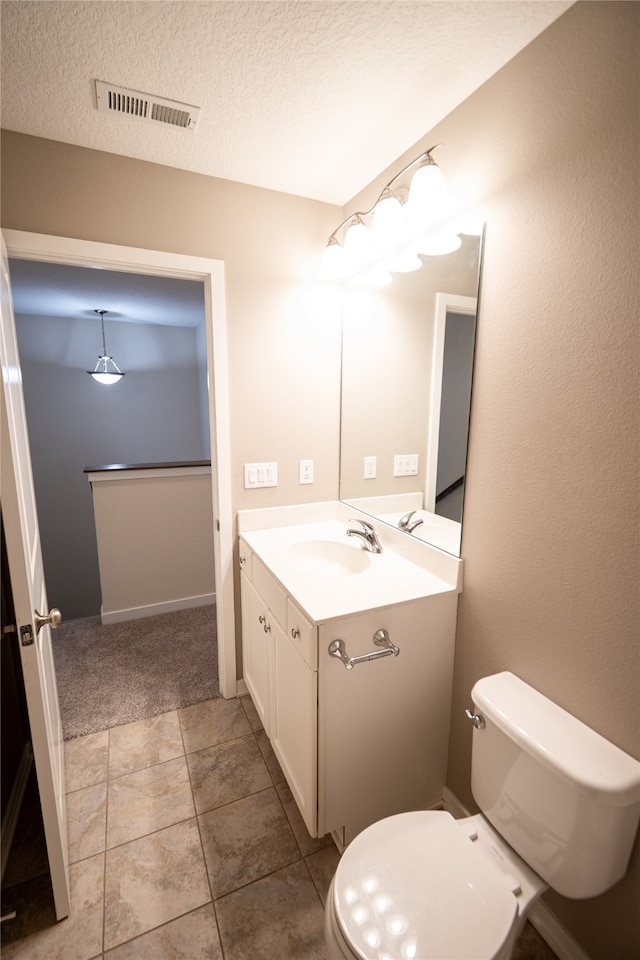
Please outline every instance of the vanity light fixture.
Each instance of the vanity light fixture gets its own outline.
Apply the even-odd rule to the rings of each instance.
[[[107,355],[104,325],[104,317],[108,311],[95,309],[94,312],[100,316],[103,348],[103,352],[98,361],[94,370],[86,372],[96,381],[103,384],[110,385],[119,382],[125,375],[116,364],[112,357]]]
[[[327,242],[318,273],[319,279],[377,286],[392,283],[392,274],[419,270],[423,264],[420,256],[436,256],[454,252],[461,244],[460,233],[481,234],[481,226],[468,217],[462,222],[458,205],[447,189],[441,171],[431,155],[439,145],[435,145],[414,159],[389,181],[370,210],[351,214],[333,232]],[[401,183],[402,179],[413,167],[417,167],[412,175],[408,190]]]

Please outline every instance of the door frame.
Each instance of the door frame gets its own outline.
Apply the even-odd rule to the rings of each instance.
[[[224,261],[167,252],[7,229],[3,233],[9,258],[50,262],[201,281],[204,285],[205,319],[209,384],[209,413],[212,457],[213,539],[214,549],[219,683],[222,696],[228,698],[237,696],[235,623],[233,572],[233,545],[234,536],[232,516],[228,356],[224,266]]]
[[[476,316],[478,298],[448,293],[436,292],[435,304],[434,326],[428,425],[425,488],[425,509],[435,513],[441,404],[444,358],[445,335],[448,312]]]

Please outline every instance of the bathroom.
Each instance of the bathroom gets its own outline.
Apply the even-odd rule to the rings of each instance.
[[[632,4],[579,2],[417,143],[404,160],[437,141],[443,144],[439,159],[449,184],[470,183],[487,224],[477,341],[463,533],[464,589],[459,602],[447,785],[463,804],[472,808],[469,775],[471,731],[463,714],[476,679],[507,668],[626,751],[637,756],[637,482],[636,245],[631,220],[637,205],[637,11]],[[233,510],[335,499],[339,483],[339,330],[299,322],[298,295],[342,208],[8,131],[2,137],[3,228],[223,259],[226,265]],[[640,859],[636,850],[626,879],[596,901],[573,902],[548,894],[549,907],[591,958],[630,958],[640,951],[636,901]],[[279,487],[245,491],[239,464],[273,460],[279,463]],[[315,483],[300,487],[296,466],[303,457],[315,461]],[[360,207],[362,198],[355,196],[347,209]],[[374,183],[362,196],[377,194]]]

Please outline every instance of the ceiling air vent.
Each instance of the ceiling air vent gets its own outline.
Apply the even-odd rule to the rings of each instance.
[[[142,120],[150,120],[189,130],[195,130],[200,114],[200,108],[192,105],[170,100],[96,80],[97,107],[99,111],[123,114]]]

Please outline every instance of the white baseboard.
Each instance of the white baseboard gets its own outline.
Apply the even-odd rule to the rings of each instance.
[[[236,692],[236,696],[240,697],[241,696],[248,694],[248,689],[245,682],[243,678],[237,680]]]
[[[527,918],[560,960],[590,960],[590,958],[546,904],[538,898],[532,905],[528,913]],[[443,809],[448,812],[456,819],[470,816],[471,814],[451,791],[445,786],[443,793]]]
[[[1,859],[0,876],[3,877],[7,864],[29,775],[33,760],[31,742],[27,741],[24,745],[13,786],[1,825]]]
[[[131,620],[144,618],[160,614],[214,604],[216,600],[216,593],[198,596],[182,598],[161,603],[150,604],[139,607],[106,612],[102,609],[101,616],[102,625],[114,624]]]

